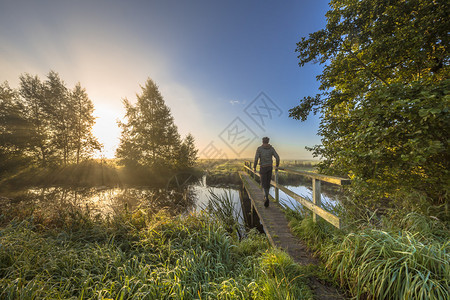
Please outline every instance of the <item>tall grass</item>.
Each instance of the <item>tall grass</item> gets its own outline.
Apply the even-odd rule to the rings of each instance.
[[[329,245],[324,251],[327,258],[326,266],[333,271],[335,278],[345,285],[349,287],[352,294],[358,297],[370,295],[376,299],[449,299],[450,269],[449,263],[450,257],[448,252],[450,245],[448,241],[443,243],[435,242],[424,244],[415,235],[408,232],[390,233],[379,230],[368,230],[355,234],[349,234],[337,245]]]
[[[123,211],[107,218],[94,216],[85,210],[75,210],[63,216],[64,223],[51,223],[27,214],[25,219],[16,217],[0,229],[0,299],[198,299],[307,299],[312,297],[301,269],[283,252],[270,248],[265,236],[252,231],[241,241],[226,230],[226,225],[217,218],[201,213],[184,216],[173,216],[166,209],[155,212],[143,207],[135,211]]]
[[[211,190],[209,191],[210,195],[205,210],[212,216],[219,220],[225,227],[230,234],[237,234],[239,238],[243,237],[245,233],[245,229],[243,226],[243,220],[239,220],[239,218],[242,214],[240,209],[237,207],[230,189],[221,195],[217,194]]]
[[[273,251],[264,253],[261,262],[262,271],[263,273],[259,280],[259,289],[253,290],[252,297],[254,299],[311,299],[313,296],[306,283],[307,282],[307,276],[303,267],[293,262],[292,258],[284,252],[275,249]]]
[[[323,222],[314,223],[311,218],[298,218],[299,214],[290,212],[291,225],[295,233],[307,241],[320,255],[324,261],[327,269],[337,282],[348,290],[351,295],[357,298],[380,299],[450,299],[450,247],[449,232],[445,224],[439,220],[413,213],[406,215],[397,227],[391,224],[385,224],[385,229],[377,229],[370,226],[355,228],[340,232]]]

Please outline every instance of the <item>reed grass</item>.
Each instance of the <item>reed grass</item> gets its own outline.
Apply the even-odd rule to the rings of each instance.
[[[204,212],[182,216],[174,216],[167,210],[152,211],[144,207],[134,211],[122,211],[110,217],[94,216],[84,209],[67,211],[56,223],[28,214],[24,218],[16,217],[0,228],[0,299],[256,299],[311,299],[311,292],[307,286],[305,276],[286,254],[270,247],[264,235],[251,231],[241,240],[227,231],[227,227],[221,220]]]
[[[450,257],[448,252],[450,245],[448,241],[443,243],[435,242],[424,244],[413,234],[408,232],[392,233],[379,230],[368,230],[355,234],[348,234],[339,245],[329,245],[324,252],[327,257],[326,266],[333,271],[334,277],[349,288],[352,294],[358,297],[370,296],[376,299],[449,299],[450,269],[449,263]]]
[[[395,226],[391,224],[386,224],[384,229],[371,226],[361,227],[360,221],[357,227],[339,231],[323,222],[314,223],[310,217],[303,217],[297,212],[291,212],[287,215],[291,218],[290,225],[295,233],[308,242],[308,244],[319,253],[327,269],[337,283],[348,290],[349,294],[358,299],[450,299],[450,237],[449,232],[445,224],[437,219],[428,217],[415,213],[408,214]]]
[[[245,235],[245,229],[243,225],[243,220],[238,218],[242,215],[241,213],[241,209],[237,206],[230,189],[224,193],[220,195],[215,193],[210,189],[209,194],[208,202],[205,208],[206,211],[220,221],[225,227],[230,234],[237,234],[238,237],[241,238]]]
[[[256,289],[253,293],[253,299],[306,299],[312,299],[313,295],[306,283],[308,279],[302,267],[294,262],[290,256],[281,250],[274,249],[272,252],[264,253],[261,264],[262,264],[263,275],[260,281],[262,284],[260,289]],[[302,298],[298,297],[302,294]]]

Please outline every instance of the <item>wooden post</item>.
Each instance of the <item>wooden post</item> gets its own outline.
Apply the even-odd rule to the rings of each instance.
[[[313,184],[313,203],[317,206],[321,207],[321,181],[318,179],[313,179],[312,186]],[[313,221],[316,222],[319,217],[314,211],[313,214]]]
[[[276,167],[275,174],[275,180],[276,184],[275,191],[275,198],[276,202],[279,202],[279,195],[278,180],[278,170]]]

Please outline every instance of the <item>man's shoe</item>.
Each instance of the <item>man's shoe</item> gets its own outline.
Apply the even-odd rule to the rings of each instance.
[[[264,205],[266,208],[269,207],[269,201],[268,197],[265,197],[266,201],[265,199]]]

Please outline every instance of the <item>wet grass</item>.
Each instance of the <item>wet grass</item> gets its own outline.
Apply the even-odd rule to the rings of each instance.
[[[450,235],[447,225],[439,220],[414,213],[406,214],[398,224],[386,223],[377,227],[370,222],[360,222],[358,227],[348,227],[343,230],[338,230],[322,220],[316,223],[302,212],[289,211],[288,214],[291,220],[290,225],[295,234],[305,240],[311,248],[315,249],[324,262],[324,269],[328,271],[334,280],[347,290],[350,296],[365,299],[450,299]]]
[[[239,218],[242,214],[241,209],[236,206],[232,195],[230,189],[222,195],[218,195],[211,190],[208,202],[206,206],[206,210],[209,215],[213,216],[222,223],[227,231],[231,234],[236,233],[240,240],[245,234],[245,228],[243,224],[244,222],[243,220],[239,220]]]
[[[265,236],[252,231],[240,240],[234,232],[213,214],[200,213],[181,216],[171,214],[169,210],[152,207],[141,207],[133,211],[124,210],[118,211],[113,215],[103,216],[81,208],[61,206],[59,212],[44,219],[37,217],[38,210],[31,209],[29,214],[8,217],[9,221],[0,228],[0,299],[7,299],[176,299],[308,299],[312,297],[304,272],[286,253],[270,248]],[[226,203],[215,208],[225,210]]]

